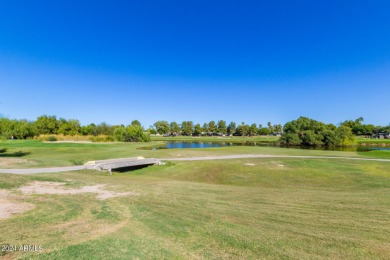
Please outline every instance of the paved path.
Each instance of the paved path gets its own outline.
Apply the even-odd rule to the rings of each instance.
[[[239,155],[214,156],[202,157],[178,158],[164,158],[158,160],[165,161],[195,161],[218,160],[240,159],[249,158],[291,158],[314,159],[334,159],[349,160],[370,161],[389,162],[390,164],[390,159],[363,158],[347,157],[342,157],[320,156],[301,156],[279,155],[253,154],[243,154]],[[83,165],[81,166],[53,167],[54,168],[40,168],[18,169],[0,169],[0,173],[24,174],[43,173],[54,172],[75,171],[85,169],[89,166]]]
[[[373,161],[390,162],[390,159],[386,159],[366,158],[344,157],[319,156],[299,156],[281,155],[277,155],[255,154],[242,154],[241,155],[237,155],[215,156],[202,157],[180,158],[167,158],[161,159],[159,160],[166,161],[194,161],[217,160],[231,159],[254,158],[298,158],[319,159],[341,159],[352,160],[369,161]]]
[[[72,166],[60,167],[42,168],[38,168],[18,169],[0,169],[0,173],[20,174],[25,174],[44,173],[56,172],[75,171],[85,169],[88,167],[83,165],[81,166]]]

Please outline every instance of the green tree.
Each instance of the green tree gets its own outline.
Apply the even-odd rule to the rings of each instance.
[[[336,134],[338,137],[340,141],[340,144],[338,145],[345,146],[346,146],[354,144],[355,141],[354,136],[351,129],[348,127],[344,126],[340,126],[340,127],[336,129]]]
[[[122,126],[118,127],[114,130],[114,138],[116,141],[125,142],[149,142],[150,140],[150,135],[147,133],[145,133],[142,127],[138,125],[130,125],[126,127]]]
[[[280,140],[282,144],[289,145],[319,146],[321,145],[328,146],[341,146],[353,144],[354,140],[352,132],[350,127],[342,125],[338,128],[331,124],[327,125],[321,122],[316,121],[305,117],[300,117],[299,119],[289,122],[285,124],[283,129],[283,133]]]
[[[162,135],[168,134],[170,130],[170,126],[168,122],[166,121],[158,121],[154,123],[154,126],[157,132],[158,133]]]
[[[180,129],[179,125],[175,122],[171,122],[170,125],[170,129],[171,135],[179,135],[180,133]]]
[[[274,127],[274,131],[278,133],[281,133],[283,129],[282,125],[280,124],[275,124]]]
[[[253,136],[257,135],[258,131],[257,126],[254,122],[254,124],[252,124],[249,128],[248,134],[249,136]]]
[[[86,126],[81,126],[80,131],[81,134],[84,135],[91,135],[95,136],[97,135],[97,131],[96,127],[97,128],[95,124],[92,123]]]
[[[269,122],[267,123],[270,134],[271,133],[273,133],[274,132],[274,128],[271,122]]]
[[[268,135],[272,133],[270,131],[269,128],[265,127],[261,127],[261,125],[259,125],[258,134],[261,135]]]
[[[323,136],[322,133],[316,133],[315,131],[311,130],[307,130],[301,135],[302,144],[308,146],[319,146],[323,145],[322,138],[323,140]]]
[[[131,125],[135,126],[139,126],[142,127],[142,126],[140,122],[141,121],[135,120],[134,119],[131,123]]]
[[[201,128],[200,124],[196,124],[194,128],[194,133],[192,133],[196,136],[198,136],[202,134],[202,126]]]
[[[183,121],[181,125],[181,130],[183,135],[187,135],[188,136],[192,135],[193,131],[193,122],[191,121]]]
[[[236,134],[240,136],[247,136],[249,133],[249,129],[250,129],[249,125],[248,125],[243,122],[242,123],[242,124],[238,126],[236,130]]]
[[[156,135],[158,132],[152,127],[150,127],[145,131],[153,135]]]
[[[110,135],[112,133],[111,130],[110,126],[107,123],[103,122],[99,124],[96,127],[96,135]]]
[[[208,132],[213,135],[217,133],[217,127],[215,121],[210,121],[208,124]]]
[[[286,132],[288,133],[284,133],[281,137],[280,140],[282,144],[294,146],[298,146],[302,145],[302,141],[298,134],[293,132],[294,133]]]
[[[226,121],[222,120],[219,120],[217,124],[217,132],[222,135],[224,135],[228,132],[227,131]]]
[[[364,129],[362,122],[364,121],[363,117],[360,117],[355,120],[347,120],[342,123],[341,122],[341,126],[349,127],[351,130],[353,134],[358,135],[363,135]]]
[[[0,137],[3,139],[10,139],[13,134],[13,124],[11,120],[7,118],[0,118]]]
[[[230,122],[227,128],[227,134],[230,135],[234,135],[236,131],[236,123],[234,122]]]
[[[58,128],[58,122],[56,116],[50,116],[45,115],[38,117],[34,124],[37,130],[37,133],[38,135],[43,134],[57,134]]]
[[[57,132],[57,133],[61,134],[74,136],[75,135],[80,134],[80,131],[81,129],[79,121],[74,119],[66,120],[62,118],[60,118],[59,122],[59,126]]]
[[[127,132],[125,127],[123,126],[116,128],[114,132],[114,137],[115,141],[122,142],[129,142],[130,140],[130,138]]]
[[[35,135],[35,130],[33,124],[29,122],[26,120],[11,120],[15,123],[13,123],[12,136],[13,136],[18,139],[22,139],[31,138]]]
[[[208,133],[209,132],[208,125],[207,123],[204,123],[202,128],[202,132]]]

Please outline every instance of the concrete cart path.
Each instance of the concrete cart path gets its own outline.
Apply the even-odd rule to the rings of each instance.
[[[251,158],[290,158],[313,159],[330,159],[349,160],[368,161],[389,162],[390,164],[390,159],[365,158],[347,157],[342,157],[320,156],[301,156],[279,155],[253,154],[242,154],[238,155],[214,156],[200,157],[178,158],[169,158],[157,159],[163,161],[195,161],[218,160],[240,159]],[[86,165],[80,166],[55,167],[51,168],[40,168],[18,169],[0,169],[0,173],[21,174],[48,173],[49,172],[57,172],[74,171],[86,169],[92,169]]]
[[[180,158],[164,158],[159,160],[164,161],[194,161],[217,160],[237,159],[252,158],[287,158],[318,159],[337,159],[354,160],[367,161],[371,161],[390,162],[390,159],[368,158],[348,157],[316,156],[300,156],[282,155],[278,155],[256,154],[242,154],[241,155],[237,155],[215,156],[200,157]]]
[[[44,173],[58,172],[75,171],[85,169],[88,167],[84,165],[80,165],[82,166],[72,166],[60,167],[42,168],[38,168],[18,169],[0,169],[0,173],[19,174],[25,174]]]

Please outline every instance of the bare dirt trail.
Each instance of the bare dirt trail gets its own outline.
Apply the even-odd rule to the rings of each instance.
[[[163,158],[158,160],[165,161],[196,161],[219,160],[239,159],[252,158],[285,158],[318,159],[329,159],[348,160],[369,161],[386,162],[390,162],[390,159],[367,158],[345,157],[319,156],[301,156],[279,155],[255,154],[239,154],[237,155],[215,156],[200,157],[178,158]],[[44,173],[59,172],[72,171],[76,171],[80,170],[87,169],[87,165],[83,165],[79,166],[54,167],[50,168],[40,168],[18,169],[0,169],[0,173],[17,174],[25,174]]]

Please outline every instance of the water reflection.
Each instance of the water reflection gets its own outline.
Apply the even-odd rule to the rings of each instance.
[[[348,147],[284,147],[279,145],[275,143],[265,142],[192,142],[174,141],[170,141],[160,146],[148,147],[139,148],[141,149],[152,150],[165,149],[169,149],[204,148],[226,147],[233,146],[246,146],[275,147],[300,149],[323,150],[346,151],[353,151],[364,152],[376,150],[390,150],[389,146],[385,148],[381,147],[354,146]]]

